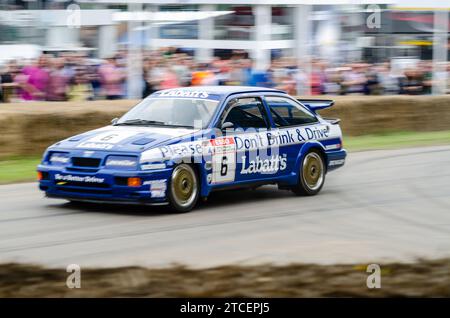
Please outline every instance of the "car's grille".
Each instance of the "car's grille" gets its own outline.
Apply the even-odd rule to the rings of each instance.
[[[128,182],[128,178],[126,177],[115,177],[114,179],[114,183],[117,185],[123,186],[127,186]]]
[[[66,170],[69,171],[80,172],[84,172],[91,173],[96,172],[100,169],[89,168],[85,168],[71,167],[67,167]]]
[[[83,167],[98,168],[100,164],[101,160],[102,159],[96,158],[88,158],[78,157],[74,157],[73,156],[72,161],[73,166]]]

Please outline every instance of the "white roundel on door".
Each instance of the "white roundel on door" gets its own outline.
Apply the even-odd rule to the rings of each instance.
[[[235,180],[236,162],[236,145],[233,137],[224,137],[210,140],[211,145],[213,149],[212,156],[212,179],[211,183],[215,184],[220,183],[232,182]]]

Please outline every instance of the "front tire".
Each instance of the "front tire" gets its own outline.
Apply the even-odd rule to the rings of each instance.
[[[299,177],[298,184],[292,188],[293,192],[298,195],[303,195],[310,196],[315,195],[320,191],[324,184],[325,180],[325,175],[326,171],[325,164],[322,154],[318,151],[313,149],[307,153],[304,157],[300,166],[299,173]]]
[[[197,174],[191,165],[185,164],[180,164],[175,167],[172,173],[169,186],[168,196],[170,207],[177,212],[188,212],[192,210],[196,204],[198,200],[200,191],[200,184],[199,179]]]

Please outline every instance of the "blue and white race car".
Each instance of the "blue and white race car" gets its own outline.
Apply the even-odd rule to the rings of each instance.
[[[302,195],[315,195],[321,190],[327,172],[344,165],[346,153],[342,146],[342,135],[338,120],[321,118],[315,111],[334,105],[331,100],[296,100],[282,91],[258,87],[220,86],[204,87],[200,86],[159,91],[146,98],[119,119],[114,119],[111,125],[74,136],[56,143],[47,149],[38,168],[39,187],[49,197],[66,199],[74,201],[156,204],[170,204],[173,210],[180,212],[190,211],[200,198],[207,198],[212,191],[242,187],[255,187],[266,184],[277,184],[280,189],[286,189]]]

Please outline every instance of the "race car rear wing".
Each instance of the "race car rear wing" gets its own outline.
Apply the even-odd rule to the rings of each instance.
[[[298,101],[315,113],[319,110],[324,109],[330,107],[334,105],[334,101],[332,100],[318,99],[297,99]]]
[[[296,99],[313,112],[315,113],[319,110],[323,109],[328,108],[334,105],[334,101],[332,100],[318,99]],[[322,118],[334,125],[339,124],[340,120],[341,119],[335,118]]]

